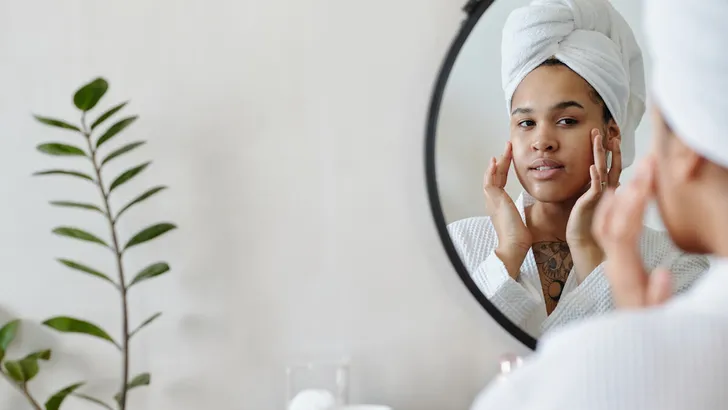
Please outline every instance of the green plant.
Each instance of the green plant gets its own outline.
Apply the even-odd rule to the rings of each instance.
[[[24,396],[35,410],[58,410],[65,399],[85,383],[76,383],[61,390],[48,399],[43,408],[33,396],[29,389],[28,383],[35,378],[39,371],[39,360],[47,361],[51,359],[51,350],[44,350],[31,353],[21,359],[13,360],[5,360],[7,351],[10,345],[14,340],[21,324],[20,320],[13,320],[4,325],[0,330],[0,362],[2,365],[0,368],[0,374],[4,378]]]
[[[157,186],[150,188],[114,212],[112,194],[148,168],[150,161],[132,167],[112,179],[108,184],[103,181],[107,165],[143,145],[145,141],[133,141],[109,150],[110,141],[136,121],[137,116],[129,116],[112,123],[104,132],[96,132],[126,106],[128,102],[118,104],[106,110],[89,125],[87,117],[107,92],[109,83],[103,78],[96,78],[76,91],[73,97],[74,106],[80,111],[80,123],[75,124],[54,118],[34,115],[38,121],[48,126],[72,132],[84,143],[85,147],[65,142],[46,142],[37,146],[38,151],[52,156],[82,159],[89,162],[93,170],[93,174],[65,168],[56,168],[37,172],[33,175],[53,175],[66,176],[94,184],[99,191],[100,203],[61,200],[50,202],[54,206],[79,209],[103,215],[108,224],[110,241],[77,227],[63,226],[56,227],[53,231],[56,235],[93,243],[111,251],[116,272],[116,281],[100,270],[72,259],[58,258],[59,262],[69,268],[101,279],[118,289],[121,301],[121,338],[117,341],[98,325],[84,320],[66,316],[59,316],[48,319],[43,324],[59,332],[84,334],[96,337],[112,344],[121,352],[121,386],[114,398],[119,410],[126,410],[128,390],[141,386],[150,385],[150,373],[141,373],[131,378],[130,371],[130,341],[139,331],[159,317],[162,313],[155,313],[132,329],[129,322],[128,294],[131,288],[145,281],[169,272],[170,268],[166,262],[155,262],[139,272],[130,281],[124,269],[124,256],[128,250],[158,237],[176,228],[174,224],[167,222],[157,223],[143,229],[124,242],[120,238],[118,227],[121,216],[134,206],[164,190],[166,186]],[[76,395],[108,409],[114,409],[103,400],[81,395]]]

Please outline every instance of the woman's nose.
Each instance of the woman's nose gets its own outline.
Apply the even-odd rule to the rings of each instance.
[[[532,143],[532,149],[535,151],[550,152],[558,150],[558,143],[554,140],[548,140],[542,138]]]

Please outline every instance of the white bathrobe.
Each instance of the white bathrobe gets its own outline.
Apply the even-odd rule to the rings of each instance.
[[[619,311],[582,323],[553,331],[543,338],[537,353],[527,358],[524,364],[501,380],[492,383],[475,401],[472,410],[705,410],[728,409],[728,259],[712,260],[710,270],[686,293],[659,307],[635,311]]]
[[[497,235],[489,217],[474,217],[451,223],[448,227],[449,232],[456,249],[474,281],[487,298],[509,319],[533,337],[537,338],[547,331],[572,321],[601,314],[614,309],[608,281],[604,273],[604,264],[599,265],[578,287],[572,268],[557,306],[548,318],[539,275],[533,251],[529,251],[523,263],[517,281],[511,278],[503,264],[494,252],[498,244]],[[709,268],[709,262],[704,256],[687,254],[677,248],[666,233],[645,227],[641,242],[642,257],[649,271],[659,266],[669,267],[673,275],[673,283],[677,294],[685,290]],[[515,202],[525,224],[525,209],[536,201],[524,191]]]

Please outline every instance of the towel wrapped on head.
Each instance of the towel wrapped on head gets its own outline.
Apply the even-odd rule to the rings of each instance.
[[[642,52],[629,25],[608,0],[535,0],[527,6],[517,9],[510,14],[503,29],[502,48],[502,84],[510,114],[513,95],[518,86],[529,73],[550,58],[558,59],[590,84],[604,101],[621,131],[622,166],[627,167],[633,162],[635,151],[635,131],[644,114],[646,93]]]
[[[728,60],[722,47],[728,40],[728,2],[724,0],[702,0],[691,5],[679,0],[647,0],[645,7],[645,28],[655,68],[651,77],[652,93],[663,116],[679,138],[696,152],[717,165],[728,168],[728,138],[722,122],[728,112]]]

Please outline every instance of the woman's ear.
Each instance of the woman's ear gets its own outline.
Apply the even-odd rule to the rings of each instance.
[[[610,119],[610,120],[607,125],[606,130],[606,135],[607,137],[605,143],[610,140],[614,138],[617,138],[621,140],[621,131],[619,127],[614,119]]]

